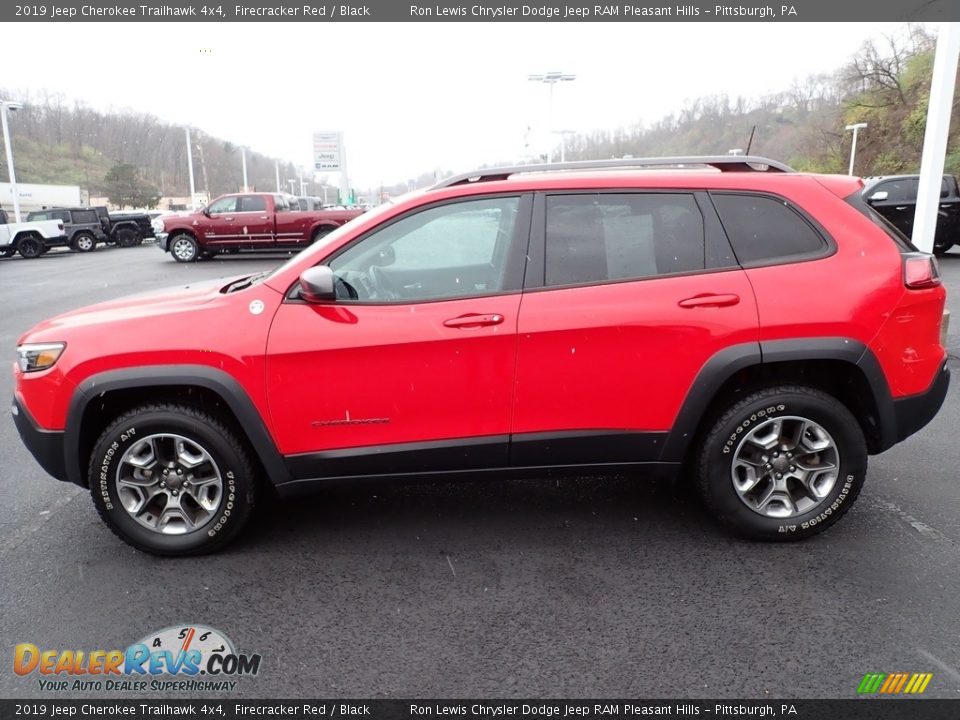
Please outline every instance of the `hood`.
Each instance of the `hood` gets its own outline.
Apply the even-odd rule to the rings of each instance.
[[[62,340],[60,331],[75,327],[171,315],[199,310],[215,301],[224,301],[232,296],[220,291],[228,285],[249,275],[203,281],[182,286],[151,291],[123,297],[70,311],[41,322],[22,336],[17,343]]]

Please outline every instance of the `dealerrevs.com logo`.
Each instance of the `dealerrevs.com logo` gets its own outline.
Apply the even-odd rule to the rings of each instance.
[[[14,650],[14,672],[21,676],[38,675],[39,689],[45,691],[117,691],[121,692],[182,691],[222,692],[234,690],[240,677],[256,676],[260,669],[262,655],[237,653],[233,644],[223,633],[205,626],[187,624],[168,628],[150,634],[123,650],[78,650],[42,649],[34,643],[18,643]]]

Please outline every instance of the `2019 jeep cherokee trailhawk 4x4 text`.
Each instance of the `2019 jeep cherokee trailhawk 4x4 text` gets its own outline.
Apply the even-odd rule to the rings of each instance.
[[[271,272],[137,299],[104,303],[43,322],[20,338],[13,414],[23,440],[50,475],[88,487],[102,518],[121,538],[146,551],[171,555],[210,551],[237,534],[265,485],[289,495],[334,479],[382,476],[525,474],[641,469],[688,473],[714,516],[739,533],[759,539],[799,539],[831,525],[850,507],[865,481],[868,454],[881,452],[925,426],[943,403],[949,379],[940,333],[945,296],[934,257],[919,252],[862,201],[859,179],[800,174],[762,157],[655,159],[489,169],[458,177],[365,214]]]

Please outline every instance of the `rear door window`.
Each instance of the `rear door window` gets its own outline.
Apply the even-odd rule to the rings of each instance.
[[[551,195],[546,198],[545,284],[550,286],[630,280],[668,274],[702,271],[705,266],[704,219],[693,196],[683,193],[600,193],[599,194]]]

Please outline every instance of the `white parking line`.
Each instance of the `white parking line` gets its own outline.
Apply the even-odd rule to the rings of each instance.
[[[930,653],[918,647],[917,653],[936,665],[944,672],[953,678],[955,681],[960,682],[960,673],[954,668],[948,665]]]
[[[941,543],[951,545],[956,544],[953,540],[940,531],[926,524],[903,510],[896,504],[873,497],[872,503],[879,507],[895,514],[899,517],[925,538]]]

